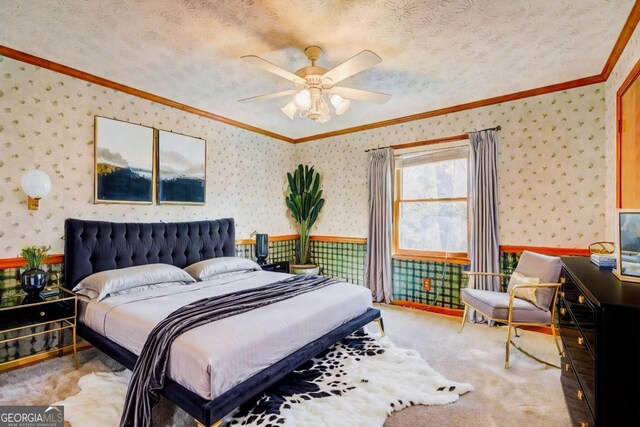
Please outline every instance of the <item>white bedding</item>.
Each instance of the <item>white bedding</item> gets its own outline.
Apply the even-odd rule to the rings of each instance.
[[[201,326],[185,333],[175,340],[170,351],[168,377],[206,399],[213,399],[239,383],[341,325],[362,314],[372,305],[371,293],[367,288],[342,282],[286,300]],[[80,304],[80,321],[99,333],[136,354],[140,353],[148,335],[156,324],[181,306],[200,299],[272,283],[291,276],[287,274],[261,271],[188,285],[177,285],[135,294],[110,297],[100,302],[93,300]]]

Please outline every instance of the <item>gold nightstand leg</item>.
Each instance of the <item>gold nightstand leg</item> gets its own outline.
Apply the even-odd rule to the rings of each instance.
[[[73,353],[75,369],[79,369],[79,362],[77,352],[77,342],[76,327],[74,326],[72,330],[73,340]]]
[[[59,329],[58,332],[58,357],[62,357],[63,355],[63,351],[64,347],[63,342],[63,329]],[[62,327],[62,323],[61,322],[60,327]]]

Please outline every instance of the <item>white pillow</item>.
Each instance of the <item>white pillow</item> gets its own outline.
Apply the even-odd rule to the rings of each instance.
[[[528,277],[521,274],[516,271],[514,271],[510,279],[508,287],[508,292],[510,293],[514,286],[520,284],[540,284],[540,279],[536,277]],[[520,288],[515,290],[515,297],[526,300],[531,302],[535,305],[539,307],[545,309],[544,307],[540,307],[538,304],[536,296],[536,288]]]
[[[75,292],[88,289],[98,293],[98,301],[102,300],[111,294],[134,288],[145,286],[171,282],[193,283],[196,281],[184,271],[177,267],[167,264],[148,264],[143,265],[99,272],[91,275],[82,280],[73,290]]]
[[[116,292],[112,292],[107,296],[115,297],[113,296],[128,295],[143,292],[149,290],[161,288],[178,285],[184,285],[186,282],[181,281],[179,282],[172,282],[153,284],[147,285],[131,288]],[[82,295],[90,299],[95,299],[99,297],[99,293],[91,289],[88,288],[84,289],[80,289],[75,292],[79,295]]]
[[[219,257],[201,261],[193,264],[185,268],[184,270],[195,279],[204,280],[222,277],[223,274],[228,275],[228,273],[245,273],[248,271],[262,271],[261,267],[255,262],[249,259],[238,257]]]

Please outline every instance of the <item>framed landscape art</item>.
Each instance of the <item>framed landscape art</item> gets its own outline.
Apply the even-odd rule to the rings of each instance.
[[[98,116],[95,118],[94,159],[94,184],[95,190],[94,199],[96,203],[152,204],[154,200],[154,185],[155,181],[154,160],[154,132],[153,128]]]
[[[206,140],[167,131],[159,130],[157,155],[158,161],[158,169],[157,198],[159,204],[177,204],[204,205],[206,194]]]

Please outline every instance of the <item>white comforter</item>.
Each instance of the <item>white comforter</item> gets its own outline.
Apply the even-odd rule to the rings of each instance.
[[[170,352],[168,377],[206,399],[213,399],[239,383],[334,329],[365,312],[372,304],[370,291],[363,287],[343,282],[199,327],[183,334],[174,341]],[[92,329],[134,353],[139,354],[150,332],[156,324],[179,307],[200,299],[263,285],[287,278],[289,274],[259,271],[188,285],[177,285],[145,292],[106,298],[100,302],[93,300],[81,304],[80,321]]]

